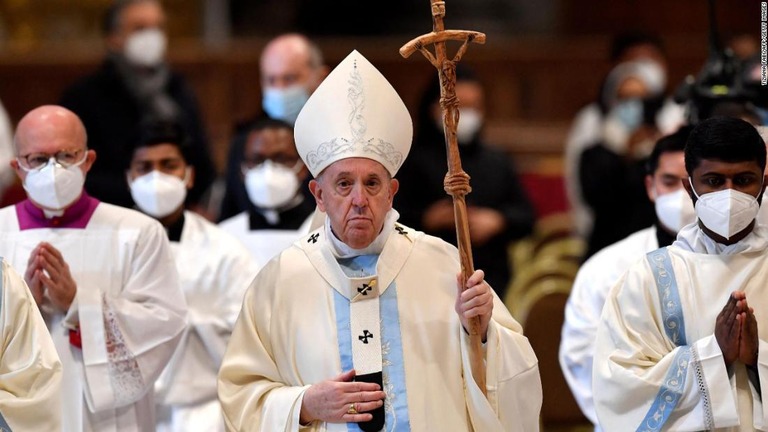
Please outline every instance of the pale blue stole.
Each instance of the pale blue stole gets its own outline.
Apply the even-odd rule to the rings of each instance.
[[[384,430],[388,432],[410,431],[403,359],[396,284],[393,280],[380,296],[380,315],[381,325],[383,390],[386,394],[385,405],[385,421]],[[344,372],[353,368],[350,326],[350,301],[334,289],[334,300],[341,367]],[[375,276],[379,255],[363,255],[352,258],[341,259],[337,261],[347,277]],[[357,423],[347,423],[347,431],[362,431]]]
[[[686,339],[684,318],[676,279],[668,251],[666,247],[647,253],[646,258],[652,271],[659,296],[664,330],[671,341],[679,348],[665,377],[661,387],[645,417],[636,431],[660,431],[681,399],[685,385],[688,369],[694,356],[692,347],[687,345]]]

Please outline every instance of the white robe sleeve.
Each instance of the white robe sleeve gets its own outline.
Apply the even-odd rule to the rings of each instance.
[[[0,286],[0,341],[2,349],[0,353],[0,426],[3,420],[12,431],[49,431],[61,429],[61,410],[60,389],[62,369],[54,344],[38,309],[24,281],[8,263],[2,260],[2,286]]]
[[[86,399],[91,410],[95,412],[132,404],[145,396],[151,389],[173,353],[185,325],[187,309],[185,300],[179,284],[177,270],[171,254],[167,236],[160,223],[152,223],[142,228],[126,271],[121,291],[116,294],[107,294],[99,287],[77,290],[77,310],[81,332]]]
[[[484,346],[486,358],[486,382],[487,398],[478,388],[473,378],[469,352],[470,348],[469,337],[461,327],[461,345],[467,405],[474,431],[538,431],[542,399],[542,389],[537,359],[527,339],[522,333],[522,328],[513,318],[499,298],[494,293],[494,313],[489,325],[486,342]]]
[[[565,318],[561,334],[561,340],[559,348],[559,361],[563,375],[572,393],[582,412],[593,424],[597,424],[597,417],[595,412],[592,391],[592,373],[594,346],[597,328],[606,294],[612,284],[606,281],[602,277],[606,272],[612,274],[608,269],[602,268],[598,269],[593,266],[600,262],[588,260],[580,269],[574,281],[565,309]]]
[[[221,367],[219,371],[218,394],[224,413],[227,430],[238,431],[297,431],[301,428],[299,418],[304,391],[310,386],[290,386],[283,383],[278,367],[270,350],[269,336],[260,334],[257,318],[261,312],[257,308],[259,301],[255,299],[258,287],[276,287],[270,271],[261,271],[246,293],[241,312],[236,323]]]
[[[660,419],[669,416],[663,424],[663,430],[705,430],[736,425],[739,421],[736,401],[721,353],[712,334],[677,348],[666,335],[656,286],[649,264],[644,260],[634,265],[619,281],[608,296],[598,328],[594,360],[593,381],[595,408],[603,430],[661,430]],[[696,311],[683,309],[688,316]]]
[[[243,303],[244,293],[258,272],[258,266],[244,247],[236,249],[241,253],[236,254],[232,251],[228,251],[227,259],[221,262],[216,279],[217,287],[211,287],[215,297],[207,296],[200,296],[189,301],[189,324],[191,328],[199,337],[211,359],[211,364],[220,365],[222,360],[233,328]]]

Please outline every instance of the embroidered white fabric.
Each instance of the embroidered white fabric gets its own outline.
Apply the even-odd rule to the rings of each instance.
[[[694,367],[694,373],[697,381],[699,392],[703,401],[704,421],[707,430],[714,430],[714,421],[710,401],[709,392],[702,371],[698,351],[695,346],[691,346],[692,357],[691,361]]]
[[[108,361],[108,368],[111,385],[115,395],[115,404],[119,406],[128,404],[138,399],[143,392],[145,387],[138,364],[132,352],[127,348],[115,314],[105,299],[103,299],[103,304],[106,346]]]

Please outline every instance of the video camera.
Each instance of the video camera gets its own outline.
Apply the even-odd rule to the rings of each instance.
[[[710,55],[697,76],[688,75],[673,95],[676,103],[686,104],[689,124],[695,124],[715,114],[724,106],[736,106],[760,119],[765,123],[768,110],[768,86],[761,85],[761,67],[759,54],[745,60],[737,58],[731,49],[723,48],[718,36],[715,15],[715,0],[709,0],[710,36]]]

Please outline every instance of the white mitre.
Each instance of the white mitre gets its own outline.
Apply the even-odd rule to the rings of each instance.
[[[368,158],[381,163],[393,177],[404,161],[410,149],[413,131],[412,120],[405,105],[395,90],[382,74],[356,50],[350,53],[328,76],[313,93],[299,114],[294,127],[295,142],[300,156],[315,178],[328,166],[338,160],[356,157]]]

